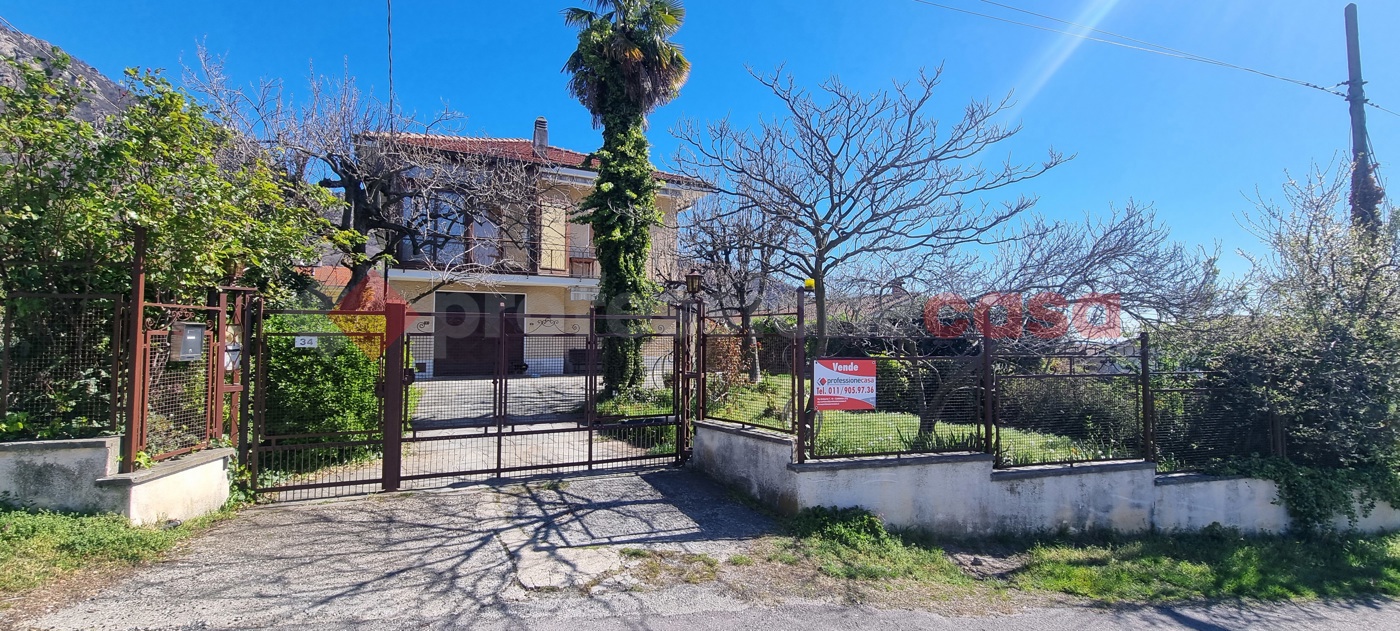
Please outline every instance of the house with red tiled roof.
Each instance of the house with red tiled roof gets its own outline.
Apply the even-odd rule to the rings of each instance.
[[[586,153],[549,145],[547,120],[538,118],[531,138],[485,138],[396,132],[393,142],[442,153],[447,160],[455,156],[483,157],[529,167],[537,190],[530,203],[481,211],[459,224],[460,236],[449,243],[421,243],[407,239],[388,278],[392,290],[411,300],[410,309],[419,314],[413,327],[420,335],[413,352],[422,378],[489,374],[497,364],[499,316],[505,312],[508,327],[529,330],[553,316],[586,316],[597,298],[600,272],[595,256],[590,226],[569,220],[580,202],[593,188],[599,165]],[[662,183],[656,198],[663,224],[652,228],[653,247],[647,271],[659,283],[680,279],[677,240],[678,216],[707,193],[703,183],[680,175],[657,171],[654,176]],[[524,336],[508,337],[510,348],[504,349],[509,364],[516,370],[533,374],[558,374],[569,370],[569,344],[583,340],[554,340],[547,344],[528,344]],[[470,258],[475,273],[445,278],[442,270],[452,262]]]

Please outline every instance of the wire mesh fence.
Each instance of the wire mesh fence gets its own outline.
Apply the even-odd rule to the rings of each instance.
[[[147,331],[144,357],[146,386],[143,393],[144,413],[144,452],[157,461],[185,453],[206,445],[219,434],[220,429],[212,415],[214,349],[212,332],[201,329],[194,334],[198,336],[198,350],[192,354],[182,348],[182,340],[170,330]]]
[[[950,452],[979,452],[987,450],[988,428],[983,410],[982,347],[957,341],[863,337],[845,337],[828,340],[827,349],[836,349],[842,354],[815,359],[811,387],[815,394],[809,457],[816,458]],[[844,371],[867,375],[865,383],[848,396],[825,383]]]
[[[702,367],[705,373],[704,414],[706,418],[772,429],[784,432],[793,432],[795,417],[794,401],[797,373],[793,369],[795,346],[792,336],[772,333],[707,333],[702,336],[700,353],[703,357]]]
[[[1151,395],[1153,406],[1152,441],[1159,472],[1201,470],[1234,458],[1269,455],[1282,455],[1276,420],[1269,410],[1257,408],[1258,400],[1224,384],[1229,376],[1224,373],[1206,371],[1152,372]]]
[[[1143,420],[1141,411],[1140,346],[1132,342],[1110,343],[1075,342],[1046,352],[1020,352],[1013,350],[995,354],[995,451],[999,467],[1144,458]]]
[[[121,375],[124,340],[121,319],[123,301],[120,296],[100,294],[35,294],[13,293],[0,301],[0,439],[10,440],[89,437],[119,432],[125,421]]]
[[[1241,391],[1219,372],[1143,372],[1145,356],[1153,367],[1147,337],[1103,342],[1071,340],[992,343],[976,338],[833,336],[823,341],[826,352],[796,372],[790,368],[801,344],[809,355],[817,350],[812,338],[758,336],[711,324],[698,341],[706,378],[704,418],[797,433],[803,458],[826,458],[948,452],[992,453],[996,468],[1138,459],[1156,461],[1160,471],[1200,470],[1230,458],[1283,454],[1281,421],[1259,407],[1259,393]],[[846,406],[823,404],[821,374],[830,375],[836,360],[868,371],[868,402]],[[778,345],[790,363],[775,372],[769,360],[755,382],[748,375],[753,338],[768,354]]]

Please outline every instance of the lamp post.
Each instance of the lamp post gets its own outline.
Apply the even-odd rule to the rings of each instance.
[[[693,299],[699,294],[702,288],[702,274],[698,268],[692,268],[685,276],[686,293]]]
[[[685,274],[685,290],[688,297],[682,301],[685,311],[694,310],[694,319],[687,313],[683,315],[682,349],[682,379],[681,403],[686,425],[692,417],[704,418],[705,394],[703,331],[704,325],[704,311],[701,296],[703,275],[698,268],[692,268]],[[678,456],[684,458],[684,443],[678,443]],[[689,436],[689,430],[686,426],[677,436]]]

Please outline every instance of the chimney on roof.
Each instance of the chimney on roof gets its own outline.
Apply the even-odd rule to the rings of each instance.
[[[541,116],[535,119],[532,145],[536,153],[542,156],[545,155],[548,146],[548,124],[546,118]]]

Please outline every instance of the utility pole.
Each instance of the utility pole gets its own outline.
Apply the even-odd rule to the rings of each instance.
[[[1369,139],[1366,126],[1364,84],[1361,69],[1357,5],[1351,2],[1344,9],[1347,44],[1348,68],[1348,87],[1347,98],[1350,108],[1352,156],[1353,165],[1350,202],[1353,224],[1373,233],[1379,230],[1380,221],[1378,207],[1385,194],[1374,179],[1372,158],[1369,154]]]

